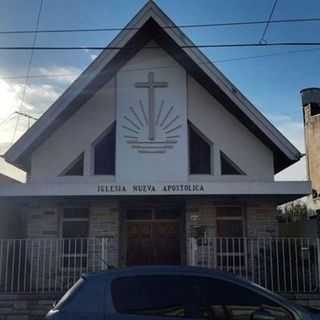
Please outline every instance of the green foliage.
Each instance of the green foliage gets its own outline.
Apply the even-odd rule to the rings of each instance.
[[[279,222],[292,222],[304,220],[308,220],[309,215],[310,216],[309,211],[306,204],[302,202],[293,202],[289,204],[288,204],[281,210],[279,212],[278,216]]]

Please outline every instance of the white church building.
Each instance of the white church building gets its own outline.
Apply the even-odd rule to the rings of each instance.
[[[228,257],[232,256],[234,265],[242,266],[243,243],[239,239],[274,238],[278,236],[276,213],[277,205],[310,194],[310,182],[296,181],[287,182],[274,180],[275,174],[298,161],[302,155],[212,63],[164,13],[155,3],[149,1],[105,49],[36,122],[5,154],[6,161],[27,172],[27,183],[0,185],[0,201],[8,212],[19,212],[24,226],[21,236],[24,242],[14,249],[29,255],[30,261],[21,258],[21,269],[25,269],[24,278],[11,283],[23,289],[32,288],[32,279],[24,280],[27,275],[42,274],[40,281],[49,281],[49,271],[53,282],[45,287],[53,288],[64,274],[59,268],[78,270],[97,270],[105,263],[117,266],[149,264],[187,264],[213,261],[214,265],[231,263]],[[207,255],[198,251],[196,258],[194,248],[201,245],[208,248]],[[225,239],[226,243],[219,242],[211,243],[207,239]]]

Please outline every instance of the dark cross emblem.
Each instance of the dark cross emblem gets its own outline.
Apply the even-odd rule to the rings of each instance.
[[[134,84],[135,88],[142,88],[148,90],[148,102],[146,108],[140,98],[139,103],[139,108],[137,107],[129,106],[129,112],[123,116],[123,124],[120,126],[125,130],[123,136],[128,144],[140,154],[164,154],[169,150],[174,148],[174,145],[177,144],[180,136],[179,132],[183,125],[181,122],[181,116],[177,114],[173,105],[167,107],[163,98],[158,106],[156,102],[155,91],[156,88],[164,88],[168,87],[168,83],[155,81],[155,76],[154,72],[148,72],[148,81],[144,82],[138,82]]]
[[[139,82],[135,83],[135,87],[138,88],[144,88],[148,89],[148,103],[149,101],[148,110],[148,129],[149,133],[148,137],[150,141],[155,139],[155,88],[161,88],[168,87],[168,83],[166,82],[156,82],[154,79],[154,73],[149,71],[148,76],[148,81],[146,82]]]

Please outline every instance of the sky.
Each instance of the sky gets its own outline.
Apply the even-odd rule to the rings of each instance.
[[[210,48],[202,50],[228,78],[303,154],[304,141],[300,90],[307,87],[320,87],[320,47],[308,47]],[[25,112],[37,118],[56,100],[71,83],[98,55],[100,51],[84,50],[75,51],[35,51],[30,70],[30,77],[26,86],[27,67],[30,60],[30,51],[10,51],[0,50],[0,155],[34,122],[22,117],[10,116],[15,110]],[[146,2],[146,0],[43,0],[39,24],[39,29],[65,29],[123,27]],[[268,19],[274,0],[187,0],[157,0],[156,2],[177,25],[215,23],[262,20]],[[260,42],[265,25],[261,25],[217,27],[190,29],[183,30],[195,44],[210,44]],[[0,31],[35,29],[40,4],[40,0],[0,0]],[[264,38],[265,42],[320,42],[320,22],[298,23],[290,24],[270,24]],[[108,32],[39,34],[36,42],[36,46],[106,46],[118,32]],[[320,18],[320,0],[278,0],[272,19]],[[280,180],[306,180],[305,158],[276,176]],[[0,46],[32,46],[33,35],[0,34]],[[9,173],[14,171],[0,160],[0,172]]]

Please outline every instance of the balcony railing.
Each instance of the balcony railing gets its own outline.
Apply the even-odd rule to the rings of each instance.
[[[319,292],[320,258],[320,244],[319,239],[297,238],[259,238],[255,239],[249,238],[202,238],[202,239],[189,239],[189,259],[188,264],[196,266],[202,266],[206,267],[234,273],[245,279],[255,282],[262,286],[274,291],[281,293],[312,293]]]
[[[189,265],[208,267],[237,274],[241,277],[250,280],[279,293],[319,293],[320,273],[320,239],[294,238],[208,238],[196,239],[192,238],[188,240],[187,256]],[[111,238],[79,238],[77,239],[0,239],[0,293],[57,294],[63,292],[73,284],[82,273],[96,271],[107,270],[109,265],[116,265],[118,258],[118,243]]]
[[[0,239],[0,293],[57,293],[62,292],[69,288],[79,277],[82,273],[96,271],[106,270],[109,265],[114,265],[116,252],[113,239],[103,238],[79,238],[77,239]]]

